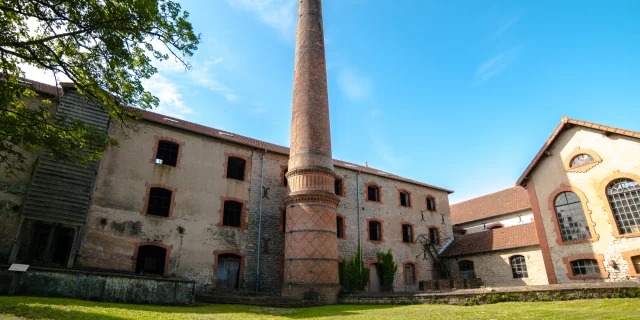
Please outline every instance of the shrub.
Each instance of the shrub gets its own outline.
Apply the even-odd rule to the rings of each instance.
[[[381,252],[377,252],[377,256],[378,262],[376,265],[382,291],[393,291],[393,284],[394,280],[398,267],[396,263],[392,254],[391,249],[386,252],[388,253]]]
[[[342,275],[340,282],[344,290],[351,293],[364,291],[368,281],[369,277],[369,271],[364,262],[361,258],[361,249],[362,248],[358,247],[356,254],[351,258],[344,262],[342,269]]]

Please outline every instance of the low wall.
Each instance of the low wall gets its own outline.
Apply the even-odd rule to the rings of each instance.
[[[66,269],[54,269],[33,267],[22,274],[15,295],[26,295],[50,297],[61,297],[100,301],[145,304],[174,305],[189,305],[195,303],[195,282],[190,280],[161,278],[113,273]],[[7,295],[14,272],[8,272],[8,266],[0,266],[0,295]]]

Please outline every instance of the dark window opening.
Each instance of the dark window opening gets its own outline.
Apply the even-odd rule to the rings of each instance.
[[[229,157],[227,165],[227,178],[232,179],[244,181],[246,160],[236,157]]]
[[[491,230],[498,229],[504,227],[501,225],[494,225],[492,226],[491,226],[487,229]]]
[[[584,165],[590,163],[594,161],[594,159],[591,155],[585,154],[580,154],[572,159],[570,166],[571,167],[576,167]]]
[[[413,228],[412,226],[408,224],[404,224],[403,226],[402,224],[402,230],[403,240],[401,240],[405,243],[412,243],[413,241]]]
[[[376,221],[369,221],[369,240],[372,241],[381,241],[382,234],[381,233],[381,226],[380,222]]]
[[[429,241],[434,244],[438,245],[439,243],[439,236],[438,229],[436,228],[429,228]]]
[[[617,179],[608,185],[606,192],[607,196],[618,230],[620,234],[635,234],[640,233],[640,185],[635,181],[625,178]]]
[[[137,257],[136,264],[136,268],[135,272],[142,274],[149,274],[162,275],[164,274],[166,258],[166,249],[162,247],[153,245],[145,245],[139,247]]]
[[[410,197],[408,193],[406,192],[400,192],[400,205],[405,207],[409,207],[410,205]]]
[[[40,222],[33,223],[33,231],[26,258],[27,262],[34,265],[53,267],[66,267],[70,256],[75,231],[74,229]]]
[[[564,192],[559,194],[555,200],[555,205],[556,215],[563,241],[569,241],[589,239],[592,237],[589,228],[580,198],[575,192]]]
[[[178,155],[179,151],[179,144],[169,141],[160,140],[158,143],[157,153],[155,162],[158,164],[162,164],[171,166],[175,167],[177,164]]]
[[[217,283],[216,287],[220,289],[238,289],[239,287],[240,272],[242,260],[240,256],[233,254],[222,254],[218,256],[217,275]]]
[[[458,265],[460,278],[467,279],[471,279],[475,278],[474,266],[473,261],[468,260],[465,260],[458,262]]]
[[[152,215],[164,217],[169,217],[170,213],[172,198],[172,191],[167,189],[161,188],[150,188],[148,205],[147,210],[147,214]]]
[[[510,262],[511,265],[513,278],[528,278],[528,274],[525,260],[524,256],[520,255],[516,255],[509,258]]]
[[[343,278],[344,280],[344,264],[341,262],[338,263],[339,279],[339,283],[342,285],[344,285]]]
[[[337,232],[337,238],[343,239],[344,237],[344,219],[341,217],[337,216],[336,218]]]
[[[593,259],[583,259],[579,260],[571,261],[571,265],[573,276],[577,276],[600,275],[600,271],[597,260]]]
[[[631,257],[632,263],[636,273],[640,274],[640,255],[636,256]]]
[[[288,186],[288,181],[286,175],[288,172],[288,168],[284,168],[283,173],[283,186],[286,187]]]
[[[430,197],[427,197],[426,200],[426,206],[428,211],[436,211],[435,201],[436,200]]]
[[[407,285],[415,284],[416,283],[415,274],[415,267],[413,264],[409,263],[408,262],[405,266],[405,280]]]
[[[342,186],[342,182],[343,180],[339,178],[336,178],[335,180],[334,187],[335,191],[334,189],[336,195],[340,195],[340,197],[343,193]]]
[[[282,213],[281,211],[282,217],[282,232],[286,232],[286,209],[282,209]]]
[[[223,220],[223,225],[226,226],[237,227],[241,227],[242,206],[242,203],[235,201],[224,201]]]
[[[378,202],[380,202],[380,189],[376,186],[368,186],[367,191],[367,196],[369,201]]]

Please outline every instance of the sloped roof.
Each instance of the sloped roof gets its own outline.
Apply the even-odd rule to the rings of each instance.
[[[451,205],[452,224],[459,224],[465,222],[477,220],[525,209],[531,208],[527,191],[523,188],[518,186],[493,193]]]
[[[494,251],[538,245],[539,243],[536,231],[533,223],[529,223],[520,225],[489,230],[481,232],[466,234],[455,239],[453,243],[443,255],[447,257],[475,254]]]
[[[553,144],[563,130],[574,125],[576,125],[593,129],[599,130],[606,133],[612,133],[631,137],[640,139],[640,133],[638,132],[601,125],[584,121],[572,119],[565,116],[563,116],[560,123],[553,132],[520,177],[515,185],[520,185],[524,186],[529,176],[542,158],[545,153]]]
[[[60,88],[52,85],[50,85],[40,82],[28,79],[23,79],[24,82],[30,85],[33,90],[40,93],[52,95],[62,95],[64,91]]]
[[[243,136],[233,133],[209,127],[186,121],[166,116],[145,110],[139,110],[143,119],[168,126],[228,141],[241,144],[247,146],[285,155],[289,155],[289,148],[271,143]],[[344,161],[334,159],[335,166],[391,179],[443,191],[449,193],[453,193],[453,191],[396,175],[366,166],[362,166]]]

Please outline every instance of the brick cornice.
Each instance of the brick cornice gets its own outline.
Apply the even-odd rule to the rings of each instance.
[[[609,222],[612,228],[612,234],[615,238],[619,239],[624,238],[633,238],[640,237],[640,233],[624,234],[620,234],[618,226],[613,215],[610,203],[606,194],[606,190],[608,185],[612,182],[617,179],[624,178],[630,179],[640,183],[640,176],[632,173],[623,172],[615,171],[604,179],[603,179],[598,188],[598,195],[601,200],[605,205],[604,206]]]
[[[564,264],[567,270],[567,277],[571,280],[596,279],[605,279],[609,277],[609,272],[605,270],[603,262],[604,256],[601,254],[586,253],[562,258]],[[598,275],[585,275],[577,276],[573,275],[573,271],[570,262],[583,259],[593,259],[597,261],[600,274]]]
[[[640,273],[636,272],[635,265],[633,264],[632,257],[639,256],[640,256],[640,248],[628,251],[626,251],[621,253],[622,257],[625,261],[627,264],[629,269],[628,274],[631,277],[640,278]]]
[[[588,206],[589,202],[583,192],[577,188],[572,186],[562,185],[550,194],[548,201],[548,209],[553,216],[552,219],[554,226],[554,230],[556,234],[556,240],[557,244],[562,246],[583,243],[595,242],[599,240],[600,235],[596,232],[594,223],[591,215],[592,213]],[[561,232],[555,207],[555,200],[562,192],[572,192],[577,194],[580,199],[583,210],[591,235],[590,239],[563,241]]]
[[[308,193],[294,194],[285,197],[283,201],[284,205],[287,206],[299,203],[322,203],[331,205],[335,207],[339,206],[339,198],[335,194],[324,192],[306,192]]]
[[[573,152],[566,157],[564,161],[564,167],[566,172],[583,173],[588,171],[597,165],[602,162],[602,158],[593,150],[587,149],[576,148]],[[591,156],[594,160],[594,161],[575,167],[571,167],[571,163],[575,157],[582,154],[586,154]]]

